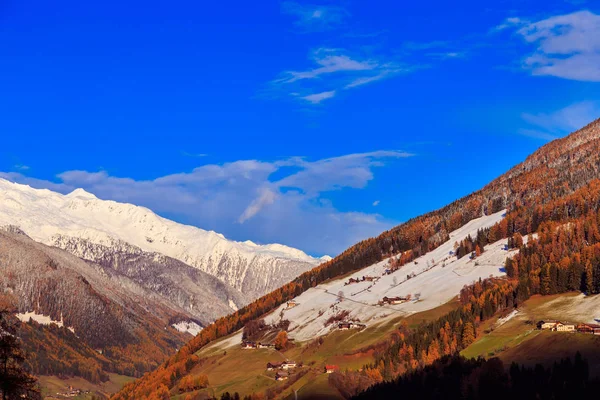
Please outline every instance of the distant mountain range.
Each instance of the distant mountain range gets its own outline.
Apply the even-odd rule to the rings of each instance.
[[[278,244],[258,245],[249,241],[241,243],[229,240],[218,233],[180,224],[158,216],[148,209],[134,205],[101,200],[79,188],[66,196],[49,190],[41,190],[0,179],[0,293],[15,297],[19,320],[30,323],[23,327],[24,346],[33,356],[29,359],[31,372],[42,375],[80,376],[95,382],[104,381],[109,371],[136,377],[154,368],[190,338],[216,319],[230,313],[328,259],[313,258],[299,250]]]
[[[250,241],[238,242],[228,240],[221,234],[177,223],[161,217],[146,208],[128,204],[102,200],[80,188],[66,195],[46,190],[40,190],[0,179],[0,226],[10,225],[18,228],[36,241],[65,249],[82,258],[93,261],[107,258],[106,254],[112,250],[119,252],[128,252],[135,247],[134,253],[143,252],[170,257],[211,275],[238,290],[239,298],[225,303],[233,309],[278,287],[329,258],[313,258],[299,250],[278,244],[258,245]]]

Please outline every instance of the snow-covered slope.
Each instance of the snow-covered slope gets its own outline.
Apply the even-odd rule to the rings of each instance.
[[[266,323],[274,323],[284,318],[291,322],[289,336],[300,341],[308,340],[327,333],[336,328],[335,324],[325,325],[328,319],[345,311],[349,312],[348,320],[355,319],[368,326],[379,323],[388,319],[434,308],[447,302],[457,295],[463,286],[471,283],[477,279],[504,275],[503,265],[510,252],[505,250],[506,240],[502,240],[485,247],[485,252],[474,261],[467,256],[457,260],[455,256],[450,255],[455,242],[463,239],[468,235],[475,237],[477,230],[494,225],[503,218],[505,211],[473,220],[450,234],[450,240],[430,252],[390,274],[383,274],[388,267],[387,259],[363,269],[347,277],[319,285],[306,291],[295,299],[297,305],[290,308],[286,303],[274,311],[266,318]],[[385,296],[390,297],[405,296],[411,294],[411,301],[396,305],[376,305]],[[351,277],[357,278],[367,276],[378,278],[375,282],[366,281],[345,285]]]
[[[80,238],[93,243],[109,246],[117,240],[134,245],[145,251],[161,253],[207,272],[241,291],[250,298],[264,294],[286,283],[303,272],[326,260],[311,257],[299,250],[278,244],[258,245],[251,242],[236,242],[228,240],[221,234],[177,223],[161,217],[146,208],[118,202],[101,200],[79,188],[66,196],[49,190],[41,190],[0,179],[0,225],[15,225],[32,238],[45,244],[60,245],[63,237]]]

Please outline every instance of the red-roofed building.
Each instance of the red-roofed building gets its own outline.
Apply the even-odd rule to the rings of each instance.
[[[326,365],[325,368],[325,373],[330,374],[334,372],[335,372],[339,371],[339,367],[336,365]]]

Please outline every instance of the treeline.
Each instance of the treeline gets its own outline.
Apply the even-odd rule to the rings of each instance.
[[[459,356],[446,356],[421,369],[417,370],[398,378],[392,382],[381,383],[355,397],[361,400],[395,398],[411,398],[423,400],[444,399],[479,400],[528,400],[532,399],[549,400],[588,398],[597,398],[600,388],[600,380],[590,380],[588,363],[577,353],[573,362],[568,358],[556,363],[548,369],[539,364],[532,368],[527,368],[513,363],[508,370],[498,358],[486,360],[481,358],[468,360]]]
[[[516,232],[525,235],[536,230],[535,226],[542,222],[545,215],[536,211],[548,203],[569,195],[588,184],[599,176],[600,160],[599,120],[564,139],[551,142],[533,154],[523,163],[515,167],[479,191],[454,202],[441,209],[413,219],[374,238],[365,240],[351,247],[335,258],[303,274],[291,282],[228,316],[219,319],[210,325],[153,373],[136,382],[126,385],[115,399],[141,399],[157,390],[163,381],[177,370],[181,370],[192,355],[209,342],[237,331],[250,321],[255,320],[310,288],[328,280],[359,270],[382,260],[387,257],[403,253],[401,262],[408,262],[437,247],[449,239],[449,234],[473,219],[509,208],[511,212],[506,222],[506,232],[511,235]],[[512,210],[523,210],[517,215],[511,218]]]

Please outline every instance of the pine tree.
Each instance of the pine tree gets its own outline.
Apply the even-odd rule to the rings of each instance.
[[[17,325],[10,306],[0,299],[3,304],[0,304],[0,393],[2,400],[17,399],[42,399],[35,378],[25,371],[22,365],[25,360],[24,354],[21,348],[20,340],[17,336]]]
[[[591,262],[589,260],[586,262],[585,269],[585,289],[587,294],[589,295],[593,293],[593,281],[594,283],[593,276],[593,270]]]

